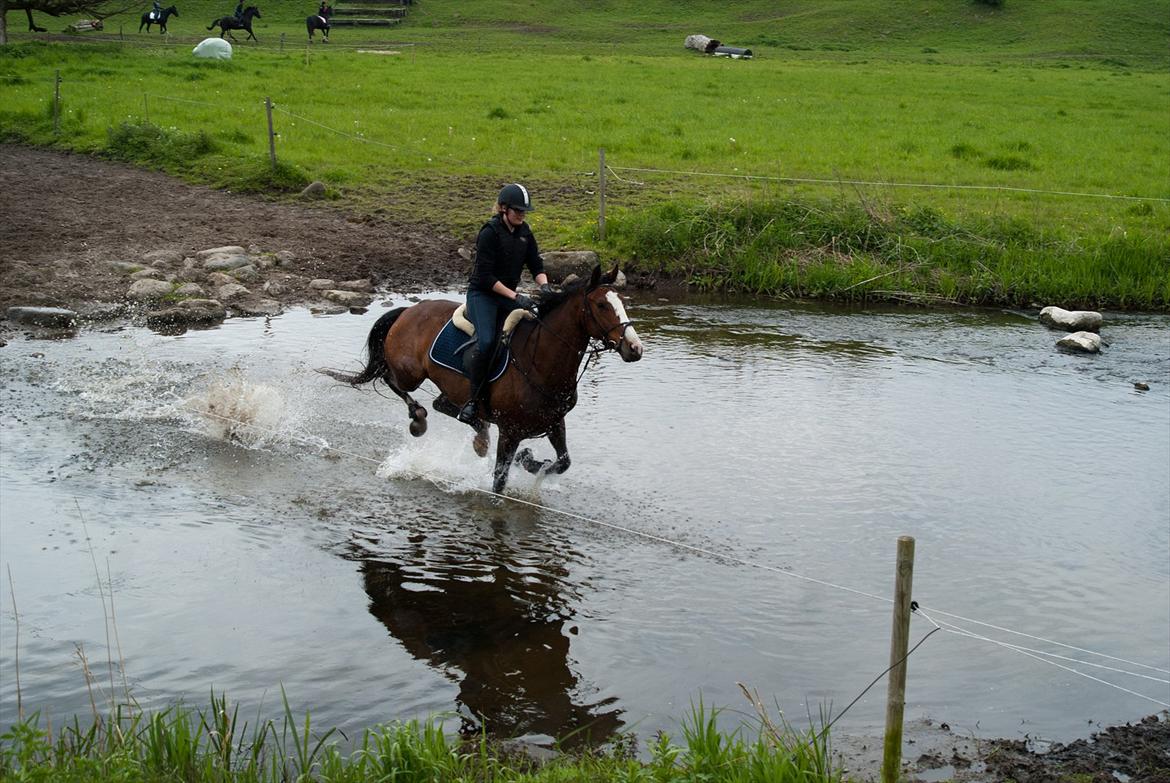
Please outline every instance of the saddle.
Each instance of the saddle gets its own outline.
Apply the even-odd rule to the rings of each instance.
[[[437,364],[466,376],[462,354],[466,349],[475,344],[475,327],[466,317],[466,304],[462,304],[456,309],[451,318],[436,336],[428,352],[429,358]],[[488,375],[488,381],[493,382],[501,376],[506,368],[510,357],[510,339],[517,325],[523,320],[535,319],[534,315],[526,310],[517,309],[510,312],[501,329],[500,346]]]
[[[148,19],[152,21],[156,21],[160,18],[160,14],[154,11],[150,11],[148,17]]]

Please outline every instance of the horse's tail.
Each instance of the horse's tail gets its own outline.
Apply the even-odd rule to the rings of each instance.
[[[401,307],[390,311],[381,316],[373,326],[367,339],[368,360],[364,369],[355,374],[329,369],[320,369],[319,372],[354,387],[384,378],[389,371],[384,352],[385,340],[392,326],[407,308]]]

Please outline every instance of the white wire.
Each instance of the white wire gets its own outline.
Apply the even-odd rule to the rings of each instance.
[[[646,167],[612,167],[606,166],[612,170],[660,173],[702,177],[734,178],[739,179],[820,184],[941,189],[976,190],[987,190],[1067,196],[1170,203],[1170,198],[1121,195],[1083,192],[1058,191],[1006,186],[892,182],[876,181],[788,177],[663,169]]]

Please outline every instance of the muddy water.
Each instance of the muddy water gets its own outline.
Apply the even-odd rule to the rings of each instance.
[[[363,316],[315,317],[303,311],[170,337],[115,324],[59,342],[16,337],[0,351],[2,561],[11,574],[20,621],[19,670],[23,706],[61,716],[90,710],[79,649],[95,679],[96,697],[128,691],[144,706],[206,702],[209,690],[225,691],[249,713],[279,713],[282,685],[296,711],[312,707],[315,723],[353,730],[389,720],[448,713],[452,728],[485,720],[506,736],[674,732],[693,701],[744,709],[736,682],[745,682],[794,721],[848,704],[887,665],[893,554],[899,534],[917,537],[915,597],[931,614],[983,635],[1067,657],[1051,660],[1135,692],[1123,692],[994,644],[945,631],[934,634],[911,658],[906,712],[984,736],[1072,738],[1103,724],[1138,719],[1170,700],[1170,377],[1170,318],[1108,315],[1106,352],[1096,358],[1057,353],[1054,335],[1023,314],[993,312],[839,311],[743,303],[665,302],[643,295],[630,303],[648,352],[633,366],[608,356],[582,380],[580,406],[569,416],[570,472],[539,482],[513,472],[512,495],[574,516],[515,502],[490,503],[490,464],[473,456],[467,429],[434,413],[426,437],[410,439],[401,402],[337,385],[312,369],[355,366],[378,308]],[[7,572],[0,593],[0,723],[16,717],[16,627]],[[884,683],[841,719],[845,732],[871,732],[883,721]],[[1113,656],[1105,658],[976,625],[974,619]],[[916,616],[914,641],[934,626]]]

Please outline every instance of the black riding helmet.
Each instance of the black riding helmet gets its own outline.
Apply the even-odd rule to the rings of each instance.
[[[500,192],[497,200],[499,204],[524,212],[529,212],[533,210],[529,194],[525,187],[517,183],[505,185]]]

